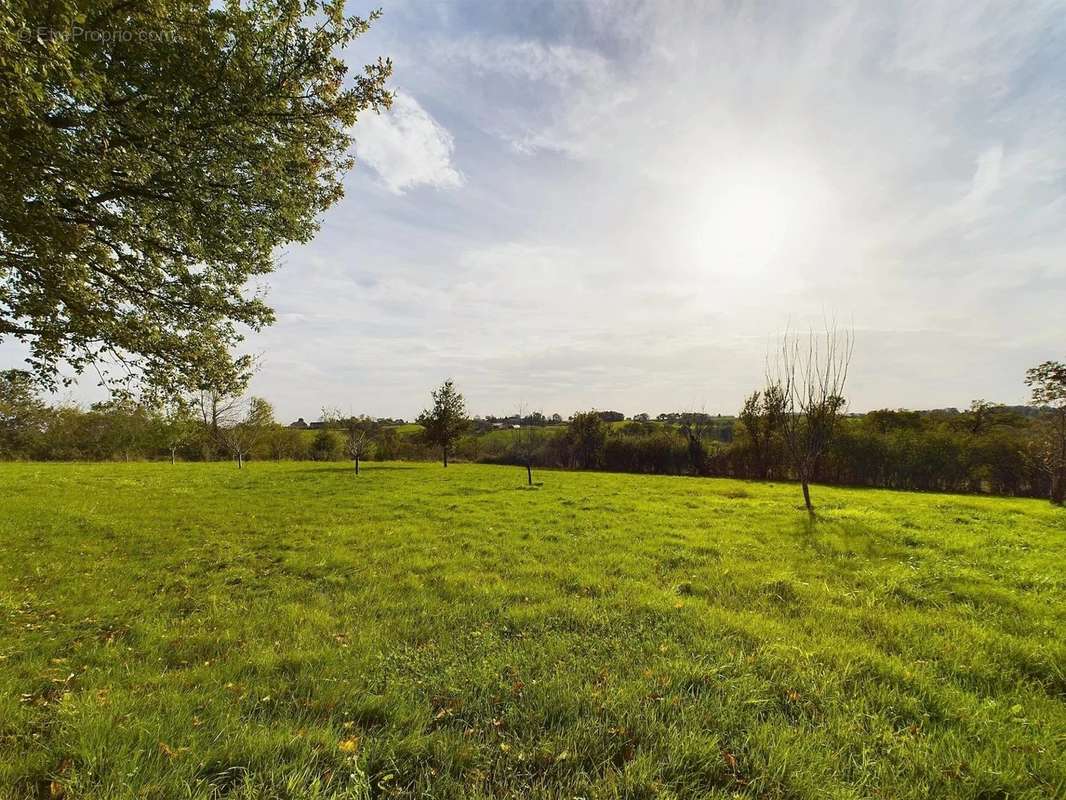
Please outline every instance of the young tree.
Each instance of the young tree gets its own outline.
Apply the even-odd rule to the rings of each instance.
[[[1061,506],[1066,496],[1066,363],[1048,361],[1026,371],[1026,383],[1032,394],[1032,402],[1047,409],[1046,417],[1040,421],[1040,460],[1050,477],[1050,501]]]
[[[31,369],[43,384],[54,386],[64,361],[78,374],[91,365],[107,375],[109,364],[120,372],[115,381],[136,377],[172,393],[188,381],[212,386],[233,367],[231,349],[241,340],[240,325],[256,330],[272,322],[273,314],[260,295],[242,289],[275,268],[277,250],[287,242],[310,240],[317,228],[319,215],[342,196],[344,175],[352,165],[353,127],[363,112],[388,107],[391,62],[378,60],[350,79],[339,53],[376,20],[344,15],[344,0],[272,0],[268,2],[50,2],[7,0],[1,13],[0,172],[0,342],[10,336],[29,347]],[[133,37],[73,37],[65,34],[74,29],[152,33]]]
[[[787,333],[782,338],[774,375],[768,374],[767,391],[780,395],[782,407],[780,423],[783,437],[792,465],[801,484],[805,506],[810,514],[814,512],[809,485],[817,473],[818,466],[834,435],[838,418],[846,407],[844,392],[854,344],[854,334],[850,331],[827,326],[823,335],[816,335],[812,329],[806,337]]]
[[[206,459],[214,459],[216,446],[225,446],[222,435],[222,429],[232,427],[238,423],[244,410],[241,399],[250,379],[252,366],[250,362],[244,362],[240,372],[231,373],[223,382],[210,385],[200,385],[196,390],[192,402],[201,419],[204,437],[202,444],[205,451],[204,455]]]
[[[367,457],[373,445],[373,441],[367,429],[356,424],[350,424],[345,433],[345,450],[349,458],[353,460],[356,475],[360,475],[360,460]]]
[[[233,456],[239,469],[243,468],[244,461],[266,431],[274,424],[273,409],[265,399],[252,396],[247,402],[240,404],[241,413],[235,422],[219,429],[220,439]]]
[[[344,435],[344,452],[354,463],[355,474],[360,475],[360,461],[366,459],[372,451],[374,444],[373,436],[376,426],[373,420],[366,416],[354,416],[342,417],[335,412],[331,413],[324,412],[323,419],[330,419],[332,423],[342,430]]]
[[[533,483],[532,468],[540,438],[537,429],[533,423],[540,419],[542,425],[544,418],[540,412],[535,412],[527,417],[521,407],[517,415],[520,423],[512,425],[513,447],[514,454],[525,467],[527,472],[527,484],[532,487]],[[527,420],[527,424],[522,424],[522,420]]]
[[[176,450],[193,442],[197,432],[198,420],[189,402],[183,398],[178,398],[168,404],[159,420],[160,426],[159,431],[161,444],[169,451],[171,464],[176,464]]]
[[[367,458],[374,445],[373,436],[377,427],[373,419],[364,415],[356,416],[352,415],[344,416],[339,410],[323,408],[321,418],[329,427],[338,429],[343,432],[343,451],[354,463],[356,476],[360,471],[360,461]]]
[[[463,397],[454,387],[454,382],[449,379],[444,382],[439,389],[432,391],[433,409],[423,410],[416,421],[423,426],[425,441],[442,449],[444,467],[448,467],[448,457],[456,442],[469,425]]]

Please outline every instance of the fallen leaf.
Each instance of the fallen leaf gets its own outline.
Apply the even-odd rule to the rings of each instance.
[[[176,749],[171,748],[165,742],[159,742],[159,750],[167,757],[172,760],[180,757],[182,753],[188,751],[189,747],[179,747]]]

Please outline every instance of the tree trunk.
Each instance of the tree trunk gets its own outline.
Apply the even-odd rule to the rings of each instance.
[[[1061,472],[1053,472],[1051,476],[1050,497],[1051,502],[1057,505],[1063,505],[1066,500],[1066,483]]]
[[[242,453],[238,452],[237,455],[237,461],[238,469],[242,469],[243,467],[243,458]]]
[[[171,448],[170,452],[171,456],[171,464],[173,465],[176,463],[175,448]]]
[[[355,464],[355,474],[359,476],[360,466],[359,459],[358,455],[356,455],[354,460]]]
[[[448,465],[448,450],[446,446],[442,448],[443,450],[443,466],[446,468]]]
[[[814,509],[811,500],[810,496],[809,483],[805,477],[801,479],[802,489],[805,505],[808,512],[813,513]]]
[[[532,469],[531,462],[527,462],[526,467],[527,465],[527,477],[528,485],[531,486],[533,485],[532,474]]]

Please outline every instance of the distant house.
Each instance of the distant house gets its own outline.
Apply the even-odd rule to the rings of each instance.
[[[296,421],[292,423],[289,427],[295,429],[307,429],[309,426],[302,417]]]

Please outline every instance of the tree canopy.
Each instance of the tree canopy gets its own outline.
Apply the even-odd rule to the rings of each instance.
[[[1031,389],[1033,404],[1044,405],[1054,409],[1066,407],[1066,363],[1047,361],[1026,371],[1026,383]]]
[[[92,366],[113,389],[138,383],[166,389],[231,383],[248,363],[231,355],[245,331],[272,323],[272,312],[254,282],[274,269],[277,247],[313,237],[320,213],[342,197],[342,174],[352,166],[349,130],[362,112],[389,106],[391,62],[380,59],[351,80],[338,51],[368,29],[378,11],[365,18],[344,15],[344,0],[148,0],[130,4],[115,0],[11,0],[0,12],[0,170],[0,340],[13,337],[29,346],[29,366],[39,383],[54,388],[65,362],[78,374]]]
[[[1060,505],[1066,502],[1066,363],[1048,361],[1026,371],[1026,384],[1030,387],[1034,404],[1045,406],[1049,412],[1043,423],[1040,459],[1050,477],[1050,500]]]
[[[446,380],[439,389],[432,391],[433,407],[422,411],[417,421],[424,427],[424,438],[428,443],[441,447],[444,467],[448,467],[449,452],[457,440],[467,429],[469,425],[463,395],[455,388],[453,380]]]
[[[26,451],[31,440],[41,427],[46,415],[46,407],[36,395],[31,374],[20,370],[0,370],[0,458],[20,457]]]

